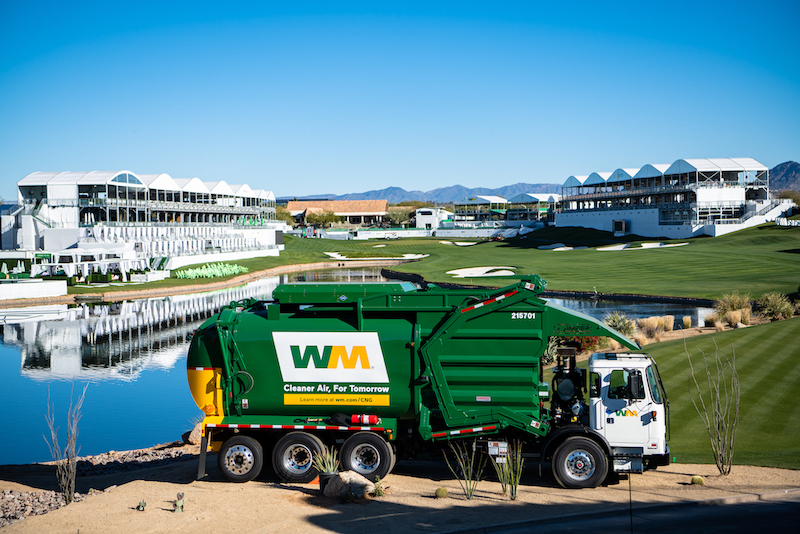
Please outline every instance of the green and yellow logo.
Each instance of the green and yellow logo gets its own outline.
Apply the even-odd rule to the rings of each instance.
[[[389,383],[388,374],[377,332],[273,332],[272,336],[282,376],[285,382],[329,382],[346,381],[350,383]]]
[[[346,346],[341,345],[331,346],[324,346],[323,350],[321,355],[318,347],[314,345],[309,345],[305,346],[305,350],[301,350],[301,346],[297,345],[291,345],[290,348],[293,362],[295,369],[308,369],[309,363],[313,362],[313,367],[317,369],[325,368],[330,369],[338,368],[340,363],[342,368],[347,369],[356,369],[357,365],[362,369],[370,369],[370,365],[367,352],[366,346],[353,346],[349,354]]]

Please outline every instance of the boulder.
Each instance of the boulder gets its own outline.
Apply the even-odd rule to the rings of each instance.
[[[197,423],[192,431],[184,433],[182,437],[184,443],[192,445],[200,445],[201,441],[201,427],[202,423]]]
[[[326,497],[343,497],[351,494],[356,497],[363,497],[368,494],[374,492],[375,487],[373,483],[358,473],[351,471],[340,472],[328,482],[323,492]]]

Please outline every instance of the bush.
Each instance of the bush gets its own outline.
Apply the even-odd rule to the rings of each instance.
[[[641,346],[639,347],[644,347],[647,343],[647,338],[644,334],[640,333],[637,333],[634,337],[634,341],[635,341]]]
[[[715,313],[711,313],[711,314],[705,316],[703,320],[704,320],[704,325],[707,326],[712,326],[716,324],[719,320],[719,316]]]
[[[663,319],[664,331],[666,332],[673,331],[674,327],[675,319],[675,317],[671,315],[667,315],[662,318]]]
[[[435,489],[435,498],[440,499],[449,497],[449,493],[447,489],[443,487],[442,487]]]
[[[742,314],[741,310],[731,310],[726,313],[726,320],[729,326],[733,328],[739,323],[742,322]]]
[[[603,322],[611,328],[627,337],[631,338],[636,333],[636,326],[633,320],[624,313],[616,311],[606,314],[603,318]]]
[[[747,307],[737,311],[740,311],[742,315],[741,322],[744,324],[749,326],[751,323],[751,319],[752,309],[749,307]]]
[[[690,329],[692,325],[692,320],[691,316],[683,316],[682,321],[682,325],[683,329]]]
[[[718,321],[714,323],[714,325],[716,332],[720,332],[724,331],[725,327],[724,323],[719,321]]]
[[[663,331],[663,320],[659,317],[650,317],[646,318],[637,319],[637,325],[640,332],[648,338],[655,338],[657,334]]]
[[[790,302],[786,295],[776,292],[770,292],[763,295],[757,302],[759,310],[759,314],[765,318],[771,321],[789,318],[793,316],[794,312],[794,307]]]
[[[742,295],[735,291],[735,292],[723,294],[721,298],[715,301],[714,307],[719,317],[719,320],[725,320],[726,314],[730,311],[746,308],[751,309],[750,293]]]

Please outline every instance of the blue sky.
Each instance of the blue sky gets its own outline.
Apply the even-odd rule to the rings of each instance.
[[[535,2],[370,2],[48,2],[0,0],[0,197],[16,198],[15,182],[33,171],[123,170],[241,183],[272,190],[279,196],[355,192],[392,186],[423,190],[459,184],[469,187],[497,187],[518,182],[562,182],[570,175],[697,157],[753,157],[770,167],[800,157],[800,2],[572,2],[557,6]]]

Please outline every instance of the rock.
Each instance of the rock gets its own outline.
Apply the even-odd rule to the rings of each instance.
[[[740,322],[741,323],[738,323],[732,328],[736,329],[745,328],[748,326],[744,324]]]
[[[192,431],[184,433],[182,437],[184,443],[192,445],[199,445],[201,442],[201,429],[202,423],[197,423]]]
[[[363,497],[368,494],[373,492],[375,487],[373,483],[359,474],[352,471],[339,472],[337,476],[332,478],[328,483],[324,490],[324,495],[328,497],[343,497],[351,494],[356,497]]]

